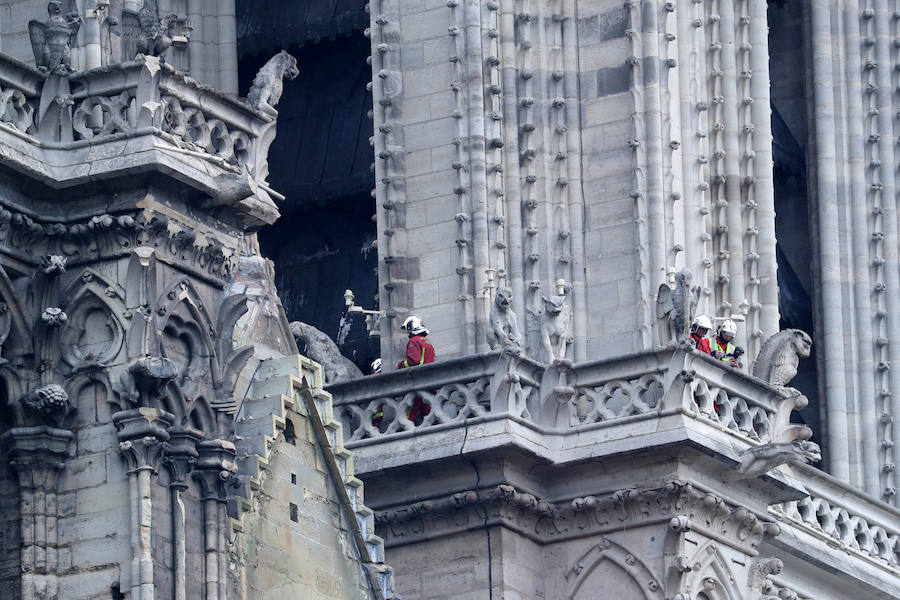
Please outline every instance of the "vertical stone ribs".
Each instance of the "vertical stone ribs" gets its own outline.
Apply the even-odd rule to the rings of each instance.
[[[821,267],[816,280],[822,323],[823,360],[820,376],[827,394],[827,424],[830,473],[888,502],[897,504],[895,468],[900,455],[896,442],[895,416],[900,412],[900,373],[891,366],[900,360],[900,273],[898,269],[898,240],[895,132],[897,115],[898,11],[900,4],[894,0],[849,0],[838,2],[815,1],[810,5],[815,123],[817,241]]]
[[[397,38],[399,8],[389,0],[375,0],[366,6],[371,16],[371,27],[365,31],[371,40],[372,53],[368,60],[372,68],[373,78],[369,84],[373,97],[373,109],[370,113],[374,126],[373,146],[375,154],[374,171],[376,187],[371,192],[376,202],[378,254],[379,307],[383,309],[390,325],[397,316],[397,307],[407,307],[410,303],[407,285],[397,285],[406,283],[405,260],[407,255],[405,230],[406,210],[403,129],[394,118],[402,92],[402,75],[400,71],[400,48],[390,41]],[[396,326],[381,327],[382,348],[393,348]],[[385,354],[384,359],[389,363],[393,360],[393,356]]]
[[[891,419],[897,415],[898,401],[894,396],[900,392],[900,374],[890,364],[898,359],[898,316],[896,312],[900,307],[897,291],[899,284],[897,255],[898,251],[897,212],[895,119],[899,116],[895,111],[900,102],[896,86],[897,81],[900,4],[895,0],[863,0],[860,18],[862,55],[860,60],[863,82],[863,114],[866,149],[869,201],[859,208],[868,207],[870,214],[865,217],[871,224],[871,251],[864,256],[870,260],[872,333],[871,337],[875,383],[874,392],[863,415],[868,454],[863,458],[871,465],[868,471],[867,488],[886,502],[896,503],[896,465],[900,457],[895,443],[896,433]],[[871,472],[877,463],[877,473]]]
[[[634,138],[628,142],[634,154],[635,174],[634,197],[640,269],[650,277],[641,280],[643,298],[650,300],[661,283],[672,283],[675,272],[690,267],[703,291],[699,310],[721,319],[739,316],[739,338],[745,342],[749,361],[755,357],[765,336],[777,330],[778,322],[774,248],[774,200],[772,174],[765,3],[758,0],[692,0],[683,2],[625,3],[631,54]],[[644,327],[643,340],[657,339]]]

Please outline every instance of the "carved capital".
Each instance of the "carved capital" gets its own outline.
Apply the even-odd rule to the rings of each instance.
[[[71,431],[43,426],[37,427],[18,427],[5,432],[0,440],[7,449],[10,463],[18,473],[20,487],[30,489],[55,490],[59,471],[63,468],[68,452],[68,447],[74,436]]]
[[[221,439],[202,441],[197,446],[199,457],[192,475],[200,483],[204,500],[213,499],[219,501],[226,501],[226,486],[238,469],[235,460],[235,449],[234,444],[227,440]]]
[[[169,428],[170,439],[165,448],[163,463],[169,469],[171,477],[170,486],[181,490],[186,489],[188,485],[188,476],[199,458],[199,453],[196,446],[204,437],[201,431],[188,426],[174,426]]]
[[[127,463],[130,471],[145,470],[157,471],[160,458],[165,447],[164,443],[168,441],[170,436],[167,430],[174,420],[174,416],[162,410],[150,408],[139,408],[130,410],[120,411],[112,415],[112,419],[118,430],[119,447],[123,458]]]

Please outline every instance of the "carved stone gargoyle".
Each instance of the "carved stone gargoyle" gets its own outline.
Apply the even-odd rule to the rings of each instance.
[[[296,58],[283,50],[268,60],[256,74],[247,97],[247,103],[257,109],[272,109],[279,103],[283,90],[283,78],[292,80],[299,76],[299,70]]]
[[[516,315],[512,308],[512,289],[501,287],[497,291],[489,316],[489,328],[486,334],[486,340],[491,350],[500,349],[505,354],[516,356],[522,354],[521,341],[521,335],[518,327]]]
[[[688,338],[688,328],[699,300],[700,286],[691,287],[692,273],[687,267],[675,275],[675,286],[673,290],[667,283],[661,284],[657,296],[657,324],[659,343],[666,344]]]
[[[775,442],[749,448],[740,454],[741,462],[736,472],[740,475],[739,479],[747,479],[759,476],[778,466],[785,464],[807,464],[822,460],[819,445],[808,440],[795,440],[789,443],[781,442]]]
[[[161,57],[172,44],[174,35],[173,29],[177,19],[177,15],[173,14],[160,15],[157,0],[144,0],[142,8],[136,13],[129,10],[123,10],[122,19],[123,41],[123,60],[133,60],[137,54]]]
[[[362,372],[352,361],[343,356],[335,342],[325,333],[310,325],[299,321],[290,322],[291,333],[298,342],[306,345],[304,355],[322,365],[325,379],[328,384],[362,377]]]
[[[775,387],[777,407],[771,423],[771,442],[758,446],[749,448],[740,454],[740,464],[731,479],[749,479],[763,474],[784,464],[806,464],[821,461],[821,453],[819,445],[809,440],[813,432],[808,426],[790,422],[791,413],[808,405],[808,399],[798,390],[787,385],[798,372],[799,360],[810,356],[812,340],[809,335],[800,330],[790,329],[775,333],[764,343],[753,367],[753,375]]]

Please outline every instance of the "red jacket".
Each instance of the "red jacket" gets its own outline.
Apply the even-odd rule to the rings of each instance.
[[[434,348],[423,335],[415,335],[410,337],[406,347],[406,359],[398,363],[397,368],[405,368],[434,362],[435,358]]]
[[[693,334],[691,336],[691,341],[695,346],[700,351],[710,355],[712,354],[709,338],[705,337],[701,338]]]

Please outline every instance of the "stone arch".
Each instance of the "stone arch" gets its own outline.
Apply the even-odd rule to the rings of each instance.
[[[22,291],[18,289],[10,277],[5,267],[0,264],[0,308],[0,348],[4,357],[19,356],[33,353],[33,341],[30,333],[31,329],[22,301]]]
[[[102,371],[89,371],[70,379],[66,385],[66,390],[73,408],[63,423],[66,428],[72,427],[79,423],[85,423],[90,424],[108,422],[111,418],[112,413],[125,408],[118,400],[117,395],[113,393],[109,380]]]
[[[658,579],[641,559],[616,542],[607,538],[602,538],[599,543],[593,546],[575,562],[566,575],[566,600],[573,600],[596,597],[593,592],[585,589],[586,595],[580,593],[582,587],[590,580],[593,573],[604,566],[611,566],[616,574],[622,573],[622,585],[635,593],[641,593],[642,597],[636,597],[635,600],[664,600],[663,588]]]
[[[188,405],[186,423],[200,430],[209,437],[213,437],[218,430],[216,415],[205,398],[200,396]]]
[[[199,395],[204,383],[208,383],[210,389],[219,387],[221,380],[214,341],[216,331],[213,322],[191,281],[183,277],[170,284],[159,299],[160,312],[157,323],[158,329],[163,332],[160,342],[162,355],[177,363],[183,362],[177,379],[187,395]]]
[[[120,354],[125,342],[126,329],[116,315],[122,310],[123,302],[114,286],[105,285],[100,276],[93,275],[91,279],[81,285],[69,302],[68,311],[69,318],[61,335],[61,359],[74,370],[85,367],[112,363]]]
[[[728,561],[715,541],[709,541],[696,551],[691,561],[696,567],[688,575],[685,582],[685,587],[689,592],[689,597],[710,600],[742,600],[744,596],[737,587],[735,577],[728,565]]]
[[[0,391],[0,410],[8,410],[15,426],[25,426],[25,421],[24,412],[20,401],[27,392],[28,381],[22,378],[24,374],[22,369],[13,368],[10,363],[5,363],[0,366],[0,387],[2,387],[2,391]]]

